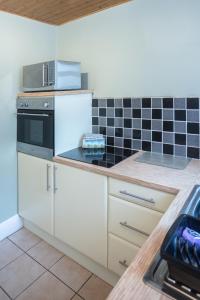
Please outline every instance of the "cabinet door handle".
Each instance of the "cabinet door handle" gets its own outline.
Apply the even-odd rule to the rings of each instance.
[[[50,187],[49,176],[49,171],[51,167],[49,164],[47,164],[46,169],[47,173],[47,177],[45,178],[47,178],[46,185],[46,190],[49,191],[49,190],[51,186]]]
[[[120,225],[125,227],[131,230],[136,231],[144,235],[148,236],[146,232],[145,234],[145,232],[138,229],[130,225],[128,225],[126,221],[124,222],[120,222]]]
[[[124,261],[119,261],[119,264],[126,268],[128,268],[130,266],[128,265],[126,260],[122,260]]]
[[[53,173],[54,177],[53,175],[54,179],[54,192],[55,194],[58,189],[56,183],[56,174],[57,168],[55,165],[53,169],[54,171],[54,175]]]
[[[124,190],[120,190],[120,194],[132,197],[133,198],[135,198],[149,203],[154,204],[155,204],[155,202],[153,198],[149,198],[151,199],[143,197],[142,197],[128,192]]]

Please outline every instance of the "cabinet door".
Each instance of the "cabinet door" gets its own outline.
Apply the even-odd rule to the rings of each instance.
[[[107,177],[75,168],[58,164],[56,164],[55,181],[56,186],[55,199],[55,236],[59,239],[63,241],[82,253],[99,263],[107,267]]]
[[[33,223],[48,233],[53,234],[53,163],[46,160],[27,155],[18,152],[18,192],[19,210],[19,214],[25,219]]]

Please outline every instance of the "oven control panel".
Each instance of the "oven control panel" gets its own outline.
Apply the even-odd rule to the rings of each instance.
[[[17,109],[31,109],[38,110],[36,109],[43,110],[54,110],[54,97],[18,97],[17,102]]]

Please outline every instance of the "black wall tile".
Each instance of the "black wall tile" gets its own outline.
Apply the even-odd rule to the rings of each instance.
[[[142,129],[149,129],[150,131],[151,127],[151,120],[142,120]]]
[[[200,124],[198,123],[187,123],[187,132],[193,134],[199,134],[199,130]]]
[[[152,109],[152,119],[162,119],[162,110],[160,109]]]
[[[147,151],[151,151],[151,142],[146,141],[142,141],[142,150]]]
[[[114,118],[107,118],[107,126],[112,126],[113,128],[114,124]]]
[[[173,155],[174,153],[174,146],[170,144],[163,144],[163,152],[164,154],[168,154]]]
[[[134,129],[133,132],[133,139],[141,139],[141,130]]]
[[[151,108],[151,98],[142,98],[142,107],[145,108]]]
[[[115,108],[115,117],[123,117],[123,109],[121,108]]]
[[[163,98],[163,108],[173,108],[173,98]]]
[[[123,101],[123,107],[127,107],[125,108],[130,107],[131,107],[132,102],[131,104],[131,98],[124,98]]]
[[[123,137],[123,129],[121,128],[115,128],[115,136],[118,137]]]
[[[187,98],[187,109],[199,109],[199,98]]]
[[[102,116],[106,116],[106,108],[99,108],[99,116],[101,117]]]
[[[124,128],[132,128],[132,119],[124,119]]]
[[[178,121],[186,121],[186,110],[175,110],[175,120]]]
[[[162,132],[156,131],[152,131],[152,141],[162,142]]]
[[[173,132],[174,128],[174,124],[173,121],[163,121],[163,131]]]
[[[92,102],[92,106],[94,107],[98,107],[98,99],[93,99]]]
[[[186,145],[186,134],[175,134],[175,144],[184,145]]]
[[[141,118],[141,109],[133,109],[132,112],[132,117],[135,118]]]

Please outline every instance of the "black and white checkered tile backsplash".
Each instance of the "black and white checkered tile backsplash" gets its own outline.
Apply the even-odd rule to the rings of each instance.
[[[93,99],[92,106],[92,117],[93,133],[101,133],[105,135],[107,140],[107,145],[148,151],[195,158],[200,159],[200,98],[134,98],[110,99]]]

